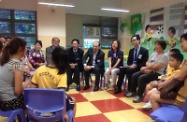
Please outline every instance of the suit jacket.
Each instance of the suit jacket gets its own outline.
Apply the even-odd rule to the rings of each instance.
[[[77,53],[78,55],[76,59],[76,56],[73,51],[73,48],[72,47],[67,50],[69,55],[69,64],[73,63],[77,63],[79,67],[80,71],[83,71],[83,57],[84,51],[80,48],[78,48]]]
[[[52,52],[54,48],[52,44],[51,46],[47,47],[46,50],[46,59],[48,65],[50,62],[50,55]],[[64,48],[63,46],[62,48]]]
[[[96,68],[100,68],[104,70],[104,58],[105,54],[104,53],[100,48],[96,56],[95,63],[96,63],[95,66]],[[90,66],[94,65],[92,64],[93,58],[93,48],[89,48],[85,55],[84,55],[83,59],[83,63],[88,65]],[[88,62],[86,64],[86,61],[88,58]]]
[[[148,59],[148,50],[142,47],[140,47],[140,48],[137,59],[137,68],[139,71],[141,67],[146,65],[146,63]],[[127,63],[128,65],[132,65],[133,64],[134,54],[134,48],[133,48],[131,49],[130,49],[128,58]]]

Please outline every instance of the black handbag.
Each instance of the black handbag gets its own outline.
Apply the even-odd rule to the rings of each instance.
[[[182,81],[180,81],[174,78],[169,82],[171,83],[169,83],[160,89],[160,98],[165,99],[175,99],[179,90],[184,84],[184,82]]]

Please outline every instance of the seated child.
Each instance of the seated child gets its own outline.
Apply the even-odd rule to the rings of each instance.
[[[50,62],[48,65],[44,65],[38,68],[35,72],[32,78],[31,83],[31,88],[43,88],[60,89],[64,89],[64,91],[67,87],[67,78],[66,71],[68,64],[68,52],[62,48],[60,47],[56,47],[51,54],[50,58]],[[66,111],[70,110],[74,110],[74,116],[76,111],[75,103],[75,99],[71,98],[70,96],[66,95]],[[68,119],[68,117],[66,113],[65,112],[65,117],[67,121]]]
[[[166,80],[170,79],[175,75],[180,72],[180,70],[181,66],[180,66],[183,60],[183,56],[180,52],[179,54],[172,54],[170,57],[170,59],[169,64],[167,68],[167,72],[165,76],[161,76],[159,81],[153,81],[146,86],[146,89],[147,95],[144,97],[149,98],[150,94],[154,91],[153,88],[157,88],[159,83],[160,83]],[[146,103],[145,107],[144,105],[142,109],[150,109],[151,107],[151,105],[149,101],[148,103]],[[168,69],[171,69],[171,71],[168,71]]]

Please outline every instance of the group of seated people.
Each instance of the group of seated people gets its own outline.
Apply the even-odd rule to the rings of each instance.
[[[5,111],[12,110],[20,108],[26,109],[24,102],[24,96],[23,92],[24,88],[29,88],[27,87],[36,88],[47,88],[58,89],[62,89],[66,90],[67,84],[66,78],[67,80],[66,72],[68,65],[68,52],[64,49],[60,47],[55,47],[52,51],[49,58],[50,62],[46,65],[40,63],[43,63],[41,62],[37,64],[34,60],[31,64],[31,66],[36,66],[34,69],[38,67],[33,75],[31,80],[31,77],[26,78],[23,82],[23,77],[26,71],[25,69],[25,65],[30,66],[27,64],[23,63],[23,59],[27,60],[32,59],[34,58],[30,58],[31,53],[30,52],[28,57],[26,56],[27,50],[26,45],[26,41],[18,37],[16,37],[9,40],[11,41],[5,44],[7,45],[2,46],[2,53],[0,59],[0,88],[1,86],[0,93],[0,110]],[[66,111],[71,110],[75,111],[74,112],[74,117],[76,113],[76,110],[75,99],[70,97],[71,96],[66,95]],[[37,56],[40,52],[36,45],[35,49],[32,54],[36,56]],[[68,116],[69,115],[65,114],[65,117],[68,121]],[[63,114],[67,112],[62,113]]]
[[[111,48],[108,53],[108,57],[109,67],[105,70],[105,58],[104,60],[105,54],[101,49],[98,41],[93,42],[93,47],[88,49],[86,53],[79,47],[79,39],[73,39],[71,43],[72,47],[68,49],[59,46],[60,40],[56,37],[52,39],[52,45],[46,48],[46,61],[41,50],[42,45],[41,41],[36,41],[34,50],[33,48],[26,57],[27,50],[26,47],[26,41],[18,37],[13,38],[9,42],[2,46],[2,51],[0,59],[0,109],[5,111],[20,108],[25,108],[23,97],[23,89],[28,87],[35,88],[37,87],[42,88],[63,89],[68,90],[69,87],[74,81],[77,85],[76,90],[80,91],[80,72],[84,72],[85,82],[84,91],[90,88],[89,80],[91,72],[95,74],[95,85],[93,91],[99,91],[99,86],[100,76],[104,74],[107,88],[105,89],[114,90],[114,94],[122,93],[122,85],[125,74],[128,79],[128,91],[125,92],[124,96],[129,97],[135,96],[133,100],[134,103],[142,102],[143,96],[150,101],[145,105],[151,103],[153,110],[155,110],[160,107],[160,103],[167,103],[182,106],[187,95],[187,75],[185,74],[187,71],[186,59],[182,66],[183,56],[178,49],[171,49],[169,56],[164,51],[167,45],[165,41],[159,40],[156,41],[154,51],[149,58],[148,50],[140,45],[140,35],[133,35],[131,41],[133,48],[129,52],[127,61],[127,65],[124,65],[123,56],[123,52],[120,48],[120,42],[116,40],[112,41]],[[175,81],[183,83],[177,92],[175,98],[169,99],[161,97],[163,89],[169,84],[175,82]],[[33,75],[32,79],[28,78],[23,82],[23,76],[26,71],[23,65],[27,65],[30,69],[29,71],[37,69]],[[75,100],[67,95],[67,105],[66,110],[76,110],[75,104]],[[181,36],[181,47],[183,52],[187,52],[187,33]],[[110,82],[110,74],[112,78],[112,82]],[[117,86],[116,84],[117,74],[118,75]]]
[[[82,56],[83,63],[80,66],[83,70],[85,78],[85,85],[83,89],[84,90],[90,89],[89,80],[90,73],[94,73],[96,75],[95,82],[95,86],[93,92],[99,90],[99,85],[100,75],[104,73],[106,85],[106,89],[114,90],[114,94],[118,94],[118,93],[122,92],[122,84],[124,80],[124,76],[127,75],[128,83],[127,90],[123,96],[130,97],[134,97],[133,102],[136,103],[142,102],[143,98],[147,98],[148,104],[147,102],[146,107],[151,102],[153,110],[157,109],[161,102],[177,105],[182,105],[187,95],[185,89],[187,87],[185,81],[186,77],[185,72],[185,63],[181,66],[182,61],[183,63],[183,56],[179,49],[174,48],[169,50],[169,54],[164,51],[167,47],[167,43],[165,41],[159,40],[156,41],[154,51],[149,58],[148,50],[140,45],[140,40],[141,40],[139,35],[135,35],[131,38],[131,42],[134,48],[130,49],[127,61],[127,65],[123,65],[123,52],[120,48],[120,42],[114,39],[111,44],[111,48],[108,53],[108,61],[109,65],[104,72],[104,52],[100,48],[99,42],[94,42],[92,48],[88,49],[88,50],[83,57],[83,51],[80,51],[80,57],[74,59],[81,59]],[[175,100],[163,100],[160,96],[160,90],[166,85],[170,83],[173,79],[177,79],[185,83],[179,90],[178,95]],[[79,65],[73,62],[74,64],[70,64],[71,74],[67,80],[71,80],[68,85],[68,86],[75,80],[77,80],[76,83],[80,84],[80,80],[78,76],[72,80],[72,72],[75,71],[75,67]],[[181,45],[183,52],[186,52],[187,50],[185,45],[187,41],[187,34],[183,34],[181,37]],[[74,58],[73,57],[74,43],[79,44],[79,41],[75,39],[76,40],[72,40],[72,48],[69,49],[71,53],[69,54],[70,58]],[[117,74],[118,75],[117,86],[116,84]],[[80,68],[78,73],[76,74],[79,75],[80,73]],[[109,81],[111,76],[112,82]],[[79,87],[77,87],[77,90],[80,90]],[[85,61],[89,58],[88,62]],[[79,50],[81,48],[75,48]],[[143,108],[146,109],[145,105]],[[74,77],[76,76],[74,73]]]

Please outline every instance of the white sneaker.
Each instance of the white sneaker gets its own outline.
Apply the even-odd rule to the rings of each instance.
[[[147,109],[151,109],[152,107],[151,103],[150,102],[150,101],[146,103],[142,108],[142,109],[146,110]]]

